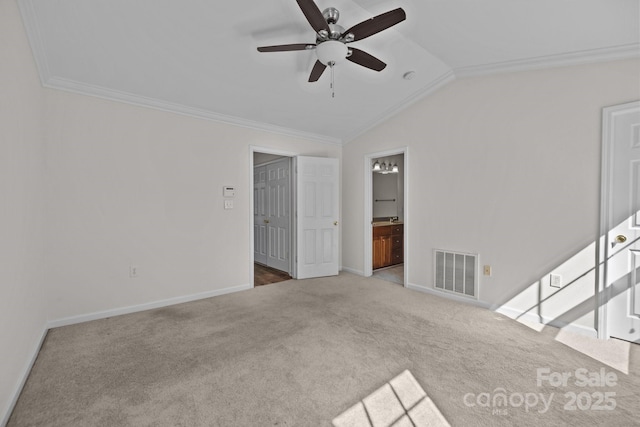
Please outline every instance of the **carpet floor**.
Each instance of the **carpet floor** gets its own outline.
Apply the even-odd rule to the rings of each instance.
[[[343,273],[336,277],[283,282],[209,299],[58,328],[50,330],[7,426],[312,426],[327,425],[362,401],[369,402],[396,389],[386,385],[405,381],[452,426],[556,426],[625,426],[640,425],[640,351],[637,345],[629,345],[626,374],[556,341],[557,330],[548,327],[539,332],[491,311],[410,290],[385,281]]]

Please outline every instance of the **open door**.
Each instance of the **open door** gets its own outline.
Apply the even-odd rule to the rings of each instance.
[[[640,343],[640,101],[604,109],[603,203],[604,269],[604,284],[608,302],[606,307],[608,336],[614,337],[633,342]]]
[[[290,181],[291,159],[286,157],[272,162],[254,167],[254,183],[253,187],[254,195],[254,261],[267,266],[291,274],[290,251],[291,241],[290,232],[292,225],[291,218]]]
[[[296,214],[297,236],[296,260],[297,271],[295,276],[299,279],[337,275],[339,267],[339,229],[338,225],[339,211],[339,166],[338,159],[297,156],[296,161]]]

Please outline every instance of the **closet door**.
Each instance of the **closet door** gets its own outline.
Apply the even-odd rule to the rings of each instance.
[[[267,175],[266,166],[254,167],[254,261],[263,264],[267,265],[267,199],[266,195],[267,187]]]
[[[290,233],[291,225],[291,202],[290,159],[287,158],[274,163],[266,165],[266,172],[267,180],[266,184],[267,202],[266,218],[267,222],[267,240],[268,244],[267,257],[267,266],[289,273],[290,271],[290,253],[291,237]]]

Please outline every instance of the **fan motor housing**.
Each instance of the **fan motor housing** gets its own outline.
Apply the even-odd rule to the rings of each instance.
[[[329,35],[329,38],[335,40],[339,39],[341,37],[345,30],[342,26],[335,24],[329,24],[330,29],[331,31]]]

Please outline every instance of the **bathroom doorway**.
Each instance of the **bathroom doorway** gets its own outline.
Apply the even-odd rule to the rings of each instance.
[[[406,286],[407,274],[407,218],[406,181],[408,164],[406,153],[406,148],[400,150],[376,153],[366,156],[365,165],[367,177],[365,181],[365,210],[367,214],[365,220],[365,257],[365,275],[371,275],[382,280]]]

